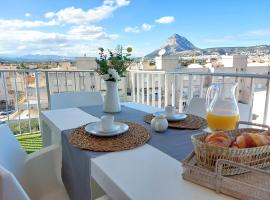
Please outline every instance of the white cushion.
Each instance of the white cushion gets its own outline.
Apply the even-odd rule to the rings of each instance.
[[[14,174],[16,178],[20,181],[22,176],[22,172],[25,160],[27,155],[20,145],[20,144],[9,128],[6,124],[1,124],[0,127],[0,164],[13,174]]]
[[[103,100],[100,92],[66,92],[62,93],[51,94],[50,106],[51,110],[56,109],[68,108],[86,106],[97,105],[101,105],[103,104]]]
[[[17,180],[12,173],[11,173],[3,167],[0,164],[0,199],[3,200],[30,200],[30,199],[21,186]]]

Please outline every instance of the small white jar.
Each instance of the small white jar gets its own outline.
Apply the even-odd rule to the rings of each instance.
[[[153,129],[158,132],[165,132],[163,131],[167,130],[168,126],[168,122],[165,116],[164,115],[160,115],[155,117],[151,120],[151,125],[152,129]]]

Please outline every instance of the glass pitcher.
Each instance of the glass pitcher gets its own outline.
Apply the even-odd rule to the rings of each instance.
[[[235,90],[237,86],[237,83],[216,83],[218,84],[213,84],[208,88],[206,96],[206,100],[207,118],[208,126],[212,131],[217,130],[230,130],[234,129],[236,124],[239,119],[239,110],[236,99],[235,94]]]

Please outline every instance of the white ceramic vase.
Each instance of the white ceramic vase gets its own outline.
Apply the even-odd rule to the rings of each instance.
[[[105,81],[106,85],[106,92],[104,100],[103,109],[104,112],[110,113],[114,113],[119,112],[121,111],[121,107],[120,102],[118,91],[118,86],[117,82],[109,81]]]
[[[160,115],[155,117],[151,120],[151,125],[152,129],[153,129],[157,132],[165,132],[163,131],[167,130],[168,126],[168,122],[165,116],[164,115]]]

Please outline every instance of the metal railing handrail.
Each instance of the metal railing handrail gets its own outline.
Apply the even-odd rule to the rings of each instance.
[[[154,71],[148,70],[129,70],[129,72],[138,73],[148,73],[161,74],[184,75],[192,75],[196,76],[200,75],[209,76],[218,76],[235,77],[254,78],[270,79],[270,74],[247,73],[241,72],[230,73],[210,72],[193,72],[183,71],[185,72],[177,71],[160,71],[152,70]],[[40,72],[50,72],[54,73],[59,72],[59,73],[64,72],[62,73],[69,72],[97,72],[94,70],[57,70],[37,69],[0,69],[0,72],[33,72],[31,73]]]
[[[25,72],[29,72],[33,73],[38,72],[55,72],[53,73],[58,72],[97,72],[94,70],[72,70],[74,69],[70,70],[55,70],[39,69],[0,69],[0,72],[21,72],[21,73]]]
[[[255,78],[270,79],[270,74],[266,74],[250,73],[239,72],[231,73],[225,73],[215,72],[217,73],[209,72],[191,72],[183,71],[185,72],[177,71],[161,71],[139,70],[129,70],[129,72],[137,73],[141,73],[162,74],[182,75],[192,75],[196,76],[197,75],[212,76],[216,76],[233,77],[238,77],[251,78]]]
[[[249,73],[238,72],[234,73],[216,73],[200,72],[180,72],[175,74],[179,74],[196,75],[201,75],[218,76],[235,77],[253,78],[258,78],[269,79],[270,77],[270,75],[269,74],[265,74]],[[169,72],[168,74],[174,74]]]

